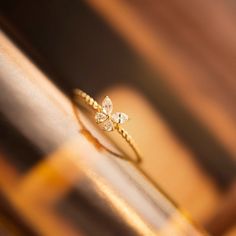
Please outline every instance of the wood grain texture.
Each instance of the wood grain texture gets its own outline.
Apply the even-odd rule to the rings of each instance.
[[[171,227],[173,232],[181,232],[194,235],[205,235],[202,231],[192,224],[160,190],[156,189],[152,183],[133,165],[127,161],[119,160],[102,149],[97,147],[97,144],[83,135],[73,112],[71,101],[49,81],[47,77],[40,71],[12,44],[4,34],[0,31],[0,84],[1,88],[0,99],[1,111],[14,127],[39,149],[44,156],[44,159],[24,175],[18,176],[17,170],[7,163],[1,166],[0,190],[26,222],[31,225],[41,235],[82,235],[88,232],[103,235],[108,231],[111,235],[119,232],[135,235],[156,235],[158,231]],[[73,187],[80,194],[86,197],[91,203],[84,213],[79,217],[79,224],[73,225],[71,218],[64,217],[58,211],[58,206],[66,195]],[[82,120],[95,136],[113,147],[112,143],[99,133],[85,116],[81,115]],[[95,228],[91,228],[91,219],[109,219],[120,227],[108,227],[107,221],[97,224]],[[165,224],[174,216],[181,225]],[[81,202],[77,199],[77,207],[83,207]],[[77,219],[78,211],[72,216]],[[10,181],[5,181],[8,176]]]

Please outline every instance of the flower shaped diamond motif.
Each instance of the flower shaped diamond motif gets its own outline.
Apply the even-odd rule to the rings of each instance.
[[[106,96],[103,101],[102,103],[102,107],[101,111],[97,112],[95,116],[95,119],[98,124],[102,123],[102,126],[105,131],[113,131],[116,125],[118,124],[122,124],[128,120],[128,115],[125,115],[127,114],[121,112],[117,112],[112,114],[113,106],[111,99],[107,96]]]

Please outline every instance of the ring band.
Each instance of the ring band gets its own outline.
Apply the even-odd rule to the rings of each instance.
[[[111,99],[107,96],[103,99],[102,105],[98,104],[95,100],[86,93],[83,91],[79,89],[75,89],[74,92],[75,96],[75,100],[78,104],[78,102],[82,102],[86,105],[87,105],[91,108],[96,112],[95,117],[96,123],[102,125],[104,131],[111,132],[109,131],[117,130],[118,132],[125,140],[129,145],[134,152],[136,156],[135,162],[132,158],[132,161],[136,163],[140,163],[141,162],[141,158],[140,153],[134,140],[128,133],[121,125],[122,124],[126,121],[128,120],[128,116],[124,113],[120,112],[117,112],[112,114],[113,106]]]

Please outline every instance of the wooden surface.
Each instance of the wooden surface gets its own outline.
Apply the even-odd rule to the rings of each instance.
[[[191,0],[151,1],[134,0],[126,1],[119,0],[105,1],[97,1],[93,0],[80,2],[52,1],[48,3],[43,1],[39,4],[24,0],[20,3],[10,0],[4,12],[12,28],[8,31],[16,42],[40,64],[50,68],[54,74],[53,80],[64,90],[70,93],[74,87],[79,86],[95,94],[100,92],[99,101],[108,93],[115,100],[117,109],[127,112],[133,118],[126,126],[138,141],[145,154],[145,158],[142,168],[166,191],[175,199],[180,206],[188,210],[197,221],[207,226],[213,235],[222,235],[231,230],[233,232],[235,208],[235,201],[228,201],[234,196],[231,190],[235,183],[235,88],[235,4],[229,1]],[[119,137],[113,137],[122,147],[126,147]],[[123,83],[123,87],[117,86],[116,83]],[[227,220],[222,222],[221,214]],[[40,155],[36,154],[35,159],[40,159]],[[112,85],[110,89],[102,90]],[[46,13],[42,19],[42,12]]]
[[[80,235],[115,234],[122,232],[127,235],[155,235],[159,232],[164,235],[169,231],[178,235],[203,235],[204,233],[200,231],[185,218],[183,214],[175,206],[160,190],[156,189],[137,167],[126,161],[118,159],[112,155],[83,135],[74,115],[71,101],[50,82],[43,73],[38,70],[1,32],[0,37],[0,71],[1,77],[0,82],[2,91],[0,95],[1,107],[1,112],[17,132],[22,133],[42,154],[42,159],[25,172],[19,173],[16,166],[12,165],[8,160],[8,155],[1,154],[0,189],[5,198],[25,222],[39,235]],[[81,115],[83,121],[97,138],[108,145],[113,146],[103,135],[99,134],[89,120]],[[66,201],[72,190],[76,193],[73,201]],[[10,142],[8,147],[4,147],[10,155]],[[74,208],[72,202],[76,203]]]

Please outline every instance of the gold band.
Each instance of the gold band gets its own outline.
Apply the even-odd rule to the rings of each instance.
[[[113,123],[114,130],[117,130],[119,134],[123,137],[132,149],[134,152],[136,156],[136,159],[134,160],[128,159],[136,163],[140,163],[141,162],[141,158],[140,153],[134,140],[123,127],[122,128],[119,122],[123,121],[121,120],[125,118],[126,118],[124,113],[115,113],[117,114],[113,114],[113,118],[118,121],[117,123],[113,122],[110,123]],[[75,95],[75,100],[76,102],[80,102],[82,101],[85,105],[89,105],[89,107],[99,114],[103,115],[103,106],[102,106],[99,104],[91,97],[86,93],[83,91],[79,89],[75,89],[74,93]],[[110,120],[110,116],[106,115],[108,116]]]

